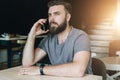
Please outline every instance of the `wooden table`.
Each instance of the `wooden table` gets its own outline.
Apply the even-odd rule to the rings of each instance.
[[[12,54],[11,51],[12,53],[12,46],[11,41],[19,40],[26,39],[27,39],[27,36],[21,35],[16,37],[6,38],[0,37],[0,38],[1,41],[5,41],[6,42],[7,56],[7,64],[8,68],[11,68],[12,66],[12,56],[11,58]],[[35,38],[43,38],[47,36],[45,35],[41,35],[43,36],[38,36]]]
[[[107,74],[108,80],[115,80],[113,79],[119,76],[120,76],[120,57],[119,56],[116,56],[112,57],[107,57],[101,58],[99,59],[103,61],[105,65],[107,70],[116,71],[117,71],[115,74],[111,75],[111,76]]]
[[[61,77],[49,76],[43,75],[45,76],[39,75],[20,75],[16,74],[19,72],[21,66],[16,67],[3,70],[0,71],[0,80],[102,80],[102,77],[101,76],[93,75],[85,75],[84,77],[80,78],[76,77],[78,78],[73,77],[75,78],[70,77],[72,78],[68,77]]]

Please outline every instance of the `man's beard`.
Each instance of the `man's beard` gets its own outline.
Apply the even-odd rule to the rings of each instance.
[[[51,23],[53,23],[57,25],[58,25],[58,27],[50,26],[50,29],[51,34],[58,34],[66,29],[67,25],[67,22],[65,18],[63,22],[63,24],[62,22],[59,26],[56,22],[51,22],[50,24],[51,26]]]

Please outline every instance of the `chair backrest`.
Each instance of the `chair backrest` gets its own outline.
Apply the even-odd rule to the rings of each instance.
[[[100,59],[96,58],[92,58],[92,70],[94,75],[97,75],[102,76],[103,79],[101,80],[106,80],[107,78],[106,73],[106,69],[105,65]]]

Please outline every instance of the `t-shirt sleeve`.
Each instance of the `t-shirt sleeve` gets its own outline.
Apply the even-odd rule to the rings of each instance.
[[[90,51],[90,42],[89,38],[87,34],[80,34],[77,38],[75,42],[74,49],[74,53],[76,53],[80,51]]]

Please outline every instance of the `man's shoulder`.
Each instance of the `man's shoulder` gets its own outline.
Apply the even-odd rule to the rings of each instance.
[[[73,27],[72,32],[78,35],[84,34],[86,35],[88,34],[84,31],[80,29],[76,28]]]

